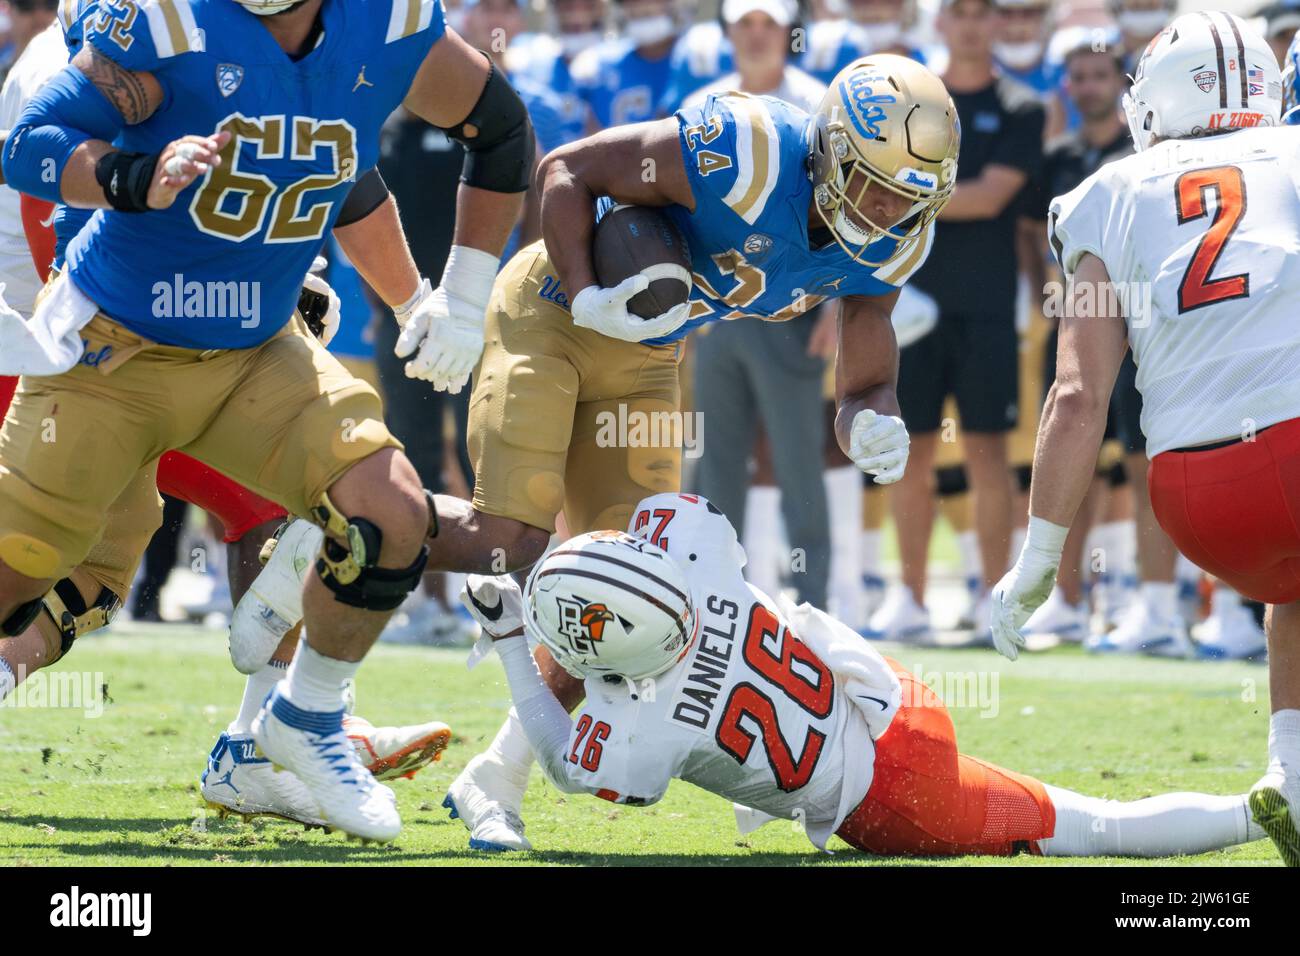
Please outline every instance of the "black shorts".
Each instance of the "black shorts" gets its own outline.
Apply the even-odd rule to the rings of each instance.
[[[929,433],[940,429],[944,401],[950,393],[956,400],[963,433],[1006,433],[1015,428],[1018,419],[1019,345],[1013,317],[1010,313],[1002,317],[942,315],[934,331],[901,351],[897,393],[904,421],[911,433]]]
[[[1146,440],[1141,428],[1142,398],[1136,387],[1137,370],[1130,350],[1126,350],[1124,358],[1117,375],[1109,406],[1104,440],[1118,440],[1127,454],[1145,453]],[[1058,330],[1054,327],[1049,335],[1044,357],[1044,399],[1055,379]]]

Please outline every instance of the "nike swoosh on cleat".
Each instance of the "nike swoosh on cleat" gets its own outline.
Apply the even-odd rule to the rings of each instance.
[[[467,593],[471,602],[486,619],[494,622],[501,617],[504,609],[504,603],[499,596],[495,607],[489,607],[480,602],[471,590],[467,589]]]

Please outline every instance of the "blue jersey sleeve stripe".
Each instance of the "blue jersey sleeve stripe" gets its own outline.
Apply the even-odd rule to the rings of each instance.
[[[762,214],[767,200],[775,187],[779,173],[779,135],[768,111],[762,101],[742,94],[728,94],[722,101],[733,116],[735,123],[735,157],[738,168],[737,178],[723,200],[732,210],[749,224],[754,225]]]

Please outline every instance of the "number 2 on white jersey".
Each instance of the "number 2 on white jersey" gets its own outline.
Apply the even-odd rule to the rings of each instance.
[[[1216,278],[1209,277],[1230,238],[1237,228],[1246,209],[1246,190],[1242,170],[1235,166],[1222,166],[1189,171],[1179,176],[1175,183],[1175,202],[1178,225],[1184,225],[1208,216],[1206,197],[1210,191],[1216,196],[1216,206],[1212,222],[1199,243],[1179,284],[1178,295],[1178,310],[1181,314],[1222,301],[1248,297],[1250,293],[1249,273]]]

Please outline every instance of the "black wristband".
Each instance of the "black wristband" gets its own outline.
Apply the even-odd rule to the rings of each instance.
[[[152,154],[112,151],[98,161],[95,168],[96,179],[103,190],[105,197],[113,209],[124,212],[147,212],[150,208],[147,203],[148,195],[160,154]]]

